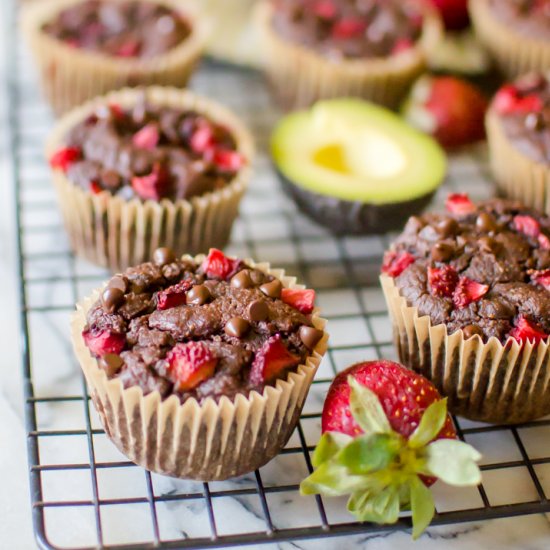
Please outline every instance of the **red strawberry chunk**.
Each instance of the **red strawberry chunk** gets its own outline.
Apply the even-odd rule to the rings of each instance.
[[[550,292],[550,270],[545,270],[543,271],[536,271],[531,274],[531,280],[537,284],[543,287]]]
[[[290,352],[281,340],[281,336],[278,334],[268,339],[256,354],[250,372],[250,380],[253,385],[259,386],[272,381],[276,378],[285,370],[298,365],[300,361],[300,357],[296,356]]]
[[[513,220],[513,225],[515,230],[527,236],[535,239],[539,236],[540,232],[540,226],[539,222],[530,216],[524,215],[516,215]]]
[[[489,286],[475,281],[466,277],[460,277],[452,296],[453,302],[456,308],[461,309],[478,300],[488,292]]]
[[[313,7],[313,13],[317,16],[322,19],[330,20],[335,18],[337,14],[337,8],[331,0],[318,0]]]
[[[129,39],[121,44],[114,54],[120,57],[133,57],[137,56],[140,50],[140,45],[139,41],[133,39]]]
[[[213,158],[214,163],[220,170],[230,172],[236,172],[244,165],[245,159],[239,152],[231,150],[225,149],[218,149],[214,151]]]
[[[143,176],[134,176],[131,181],[132,187],[139,197],[145,200],[159,200],[168,194],[170,183],[169,173],[159,163],[155,163],[153,170],[150,174]]]
[[[543,108],[543,103],[540,97],[534,94],[530,94],[521,96],[518,89],[512,85],[505,85],[496,94],[493,102],[495,110],[500,114],[511,114],[515,113],[520,114],[524,114],[532,112],[540,112]]]
[[[475,212],[476,208],[474,204],[471,200],[467,194],[454,193],[448,196],[445,205],[446,209],[451,213],[460,216],[465,216],[474,212]]]
[[[139,148],[152,150],[157,146],[160,138],[159,130],[156,124],[151,123],[146,125],[137,132],[132,138],[132,142],[135,146]]]
[[[550,239],[548,236],[541,232],[538,236],[537,240],[538,240],[539,245],[542,250],[550,250]]]
[[[332,37],[336,39],[349,39],[357,37],[366,31],[366,25],[364,21],[352,18],[343,18],[335,23],[332,28]]]
[[[98,194],[102,192],[104,190],[103,189],[100,184],[96,181],[92,180],[91,182],[90,180],[90,190],[92,194]]]
[[[285,303],[305,314],[309,314],[314,310],[315,291],[310,289],[297,289],[283,288],[281,292],[281,300]]]
[[[200,342],[189,342],[184,344],[178,344],[168,353],[166,358],[168,363],[167,370],[174,382],[175,386],[178,391],[190,391],[209,378],[213,376],[218,360],[204,343]]]
[[[389,251],[385,253],[383,263],[381,269],[382,273],[386,274],[392,277],[397,277],[411,265],[415,262],[415,257],[410,253],[403,251],[401,252]]]
[[[111,103],[108,107],[113,117],[118,120],[122,120],[125,116],[125,112],[121,106],[115,103]]]
[[[414,42],[411,40],[407,38],[399,38],[395,43],[392,49],[391,53],[394,55],[410,50],[414,46]]]
[[[102,356],[106,354],[120,354],[125,346],[126,340],[124,335],[111,332],[107,330],[97,333],[86,329],[82,334],[84,341],[86,345],[93,355],[98,356]]]
[[[445,297],[452,297],[453,293],[458,282],[458,274],[452,266],[447,265],[440,268],[428,268],[428,279],[431,292],[433,295]]]
[[[54,169],[59,169],[66,173],[69,167],[75,162],[81,158],[82,152],[80,148],[76,147],[64,147],[55,152],[50,159],[50,166]]]
[[[215,248],[211,248],[201,267],[205,274],[210,278],[215,278],[225,280],[234,274],[238,268],[241,262],[237,259],[232,259],[225,256],[223,252]]]
[[[191,137],[190,144],[191,148],[195,153],[202,154],[213,147],[215,144],[215,138],[213,130],[209,123],[203,122],[198,125]]]
[[[517,320],[514,327],[510,333],[510,337],[515,338],[520,344],[529,341],[536,344],[543,340],[547,339],[549,335],[543,332],[539,327],[522,316],[520,316]]]
[[[186,304],[186,293],[194,284],[188,280],[184,280],[158,293],[157,298],[157,310],[164,310]]]

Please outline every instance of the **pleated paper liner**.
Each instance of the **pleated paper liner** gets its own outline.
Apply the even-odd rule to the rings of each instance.
[[[249,132],[236,116],[219,104],[184,90],[161,87],[151,87],[143,89],[124,89],[93,100],[65,115],[57,124],[48,141],[46,149],[47,159],[64,144],[65,136],[72,127],[100,107],[109,104],[117,104],[125,108],[132,107],[144,94],[149,103],[199,112],[228,129],[236,141],[237,149],[246,159],[247,163],[224,188],[201,196],[173,201],[166,199],[159,201],[133,199],[129,201],[105,191],[94,194],[72,183],[61,170],[53,170],[53,182],[72,249],[79,255],[96,264],[118,271],[151,259],[155,249],[161,246],[171,247],[177,254],[190,253],[195,254],[213,247],[222,248],[228,243],[233,223],[238,214],[239,203],[247,187],[251,171],[250,166],[254,151],[253,141]]]
[[[469,4],[470,13],[476,34],[494,59],[500,70],[505,74],[509,80],[528,72],[548,70],[550,66],[550,40],[541,39],[518,33],[515,29],[500,22],[491,9],[488,0],[471,0]]]
[[[406,52],[386,58],[347,60],[330,60],[313,50],[280,37],[272,25],[273,7],[268,0],[262,0],[256,12],[256,19],[265,43],[266,70],[276,97],[285,108],[295,108],[306,107],[320,99],[339,97],[360,97],[395,109],[407,93],[411,85],[426,68],[426,52],[435,47],[442,36],[442,29],[440,20],[432,11],[426,8],[423,32],[418,44]]]
[[[486,118],[487,136],[491,169],[500,193],[507,197],[519,200],[524,204],[550,215],[550,165],[536,162],[518,150],[507,136],[497,113],[490,109]]]
[[[129,58],[119,58],[72,47],[48,35],[41,28],[47,22],[53,20],[60,11],[84,0],[48,0],[31,3],[24,8],[22,22],[23,31],[40,71],[41,83],[44,95],[57,115],[61,114],[90,99],[125,86],[152,85],[160,85],[184,87],[202,54],[208,35],[208,30],[205,24],[194,15],[191,2],[186,0],[145,0],[170,8],[179,13],[190,23],[191,33],[183,42],[165,53],[149,59]]]
[[[203,480],[222,480],[250,472],[264,465],[283,449],[296,426],[310,386],[327,347],[327,333],[296,372],[289,373],[286,379],[279,379],[274,387],[268,386],[260,393],[253,391],[247,396],[238,395],[233,401],[223,396],[217,404],[211,397],[201,404],[193,398],[186,400],[182,405],[175,395],[163,401],[158,392],[145,395],[139,387],[124,389],[119,379],[109,380],[85,345],[81,334],[86,322],[86,314],[99,297],[100,288],[78,305],[71,324],[73,346],[86,378],[90,394],[107,435],[122,453],[135,463],[149,470],[174,477]],[[286,288],[304,288],[295,284],[295,279],[284,275],[284,270],[272,269],[265,263],[257,264],[247,259],[248,264],[280,279]],[[315,310],[312,316],[313,326],[323,330],[326,322]],[[200,263],[205,258],[201,255],[194,260]]]
[[[391,277],[381,275],[381,282],[394,330],[394,338],[400,360],[405,365],[432,381],[443,395],[448,397],[450,412],[473,420],[494,423],[518,423],[530,421],[550,413],[550,344],[541,342],[537,345],[528,342],[521,345],[511,337],[504,345],[494,337],[485,344],[478,335],[465,340],[462,330],[449,335],[445,324],[432,326],[429,316],[419,316],[417,308],[408,306]]]

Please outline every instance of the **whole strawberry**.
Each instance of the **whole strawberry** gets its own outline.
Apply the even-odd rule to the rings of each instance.
[[[350,495],[347,509],[360,520],[381,523],[395,523],[401,510],[412,510],[413,538],[417,538],[430,523],[435,511],[433,499],[428,487],[438,479],[456,486],[478,485],[482,478],[476,462],[482,457],[477,451],[465,443],[458,440],[450,417],[447,412],[446,399],[442,399],[435,387],[425,378],[394,362],[382,360],[356,364],[339,374],[329,389],[322,413],[322,436],[312,458],[315,471],[300,484],[301,494],[322,494],[328,496]]]
[[[478,89],[466,81],[453,77],[438,77],[424,76],[417,81],[403,107],[403,115],[410,124],[436,138],[443,147],[450,148],[458,147],[479,141],[485,137],[484,118],[488,103],[486,99]]]

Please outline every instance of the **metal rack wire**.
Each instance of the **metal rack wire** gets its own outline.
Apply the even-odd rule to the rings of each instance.
[[[7,43],[18,45],[8,58],[11,153],[16,199],[24,392],[33,521],[38,543],[43,548],[69,546],[77,548],[199,548],[268,543],[370,533],[411,527],[407,516],[391,527],[356,523],[346,513],[342,502],[298,495],[299,480],[311,470],[310,454],[318,436],[323,396],[334,373],[356,360],[394,356],[390,328],[377,277],[382,252],[387,244],[387,237],[337,239],[305,220],[279,192],[266,155],[259,156],[256,179],[243,205],[243,213],[234,231],[231,252],[279,264],[317,290],[323,311],[331,326],[331,346],[314,383],[297,430],[282,453],[260,471],[226,483],[173,483],[144,471],[113,451],[91,406],[85,382],[71,353],[66,320],[78,298],[105,279],[106,273],[76,259],[70,251],[61,225],[42,152],[43,140],[51,124],[50,114],[37,95],[31,64],[17,37],[7,37]],[[451,492],[436,488],[437,513],[433,524],[445,524],[538,513],[550,512],[548,475],[550,467],[550,419],[512,427],[483,425],[456,419],[459,436],[485,450],[484,484],[477,489]],[[259,74],[207,63],[202,67],[193,84],[197,90],[223,100],[249,121],[263,151],[270,126],[276,117]],[[459,187],[475,196],[490,194],[483,151],[474,150],[453,159],[449,181],[444,192]],[[131,528],[113,538],[109,532],[117,509],[127,520],[132,509],[139,508],[136,520],[148,524],[146,536],[141,528],[137,541]],[[82,518],[89,529],[68,541],[54,526]],[[231,521],[235,513],[234,502],[250,521]],[[530,487],[520,495],[515,486]],[[52,376],[54,363],[61,375]],[[503,478],[510,489],[503,494]]]

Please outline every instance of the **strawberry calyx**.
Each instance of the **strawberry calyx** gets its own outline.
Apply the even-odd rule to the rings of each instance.
[[[435,511],[433,497],[423,480],[426,475],[456,486],[472,486],[481,483],[481,474],[477,463],[482,456],[472,447],[455,439],[437,439],[446,424],[448,416],[446,398],[434,402],[425,410],[418,425],[408,438],[393,430],[381,402],[375,393],[350,375],[348,381],[350,392],[350,408],[351,414],[364,433],[355,437],[340,432],[328,431],[323,434],[312,457],[314,472],[300,483],[300,490],[303,495],[318,494],[329,496],[350,495],[347,508],[358,520],[387,524],[396,523],[401,510],[412,510],[413,538],[417,539],[430,523]]]

